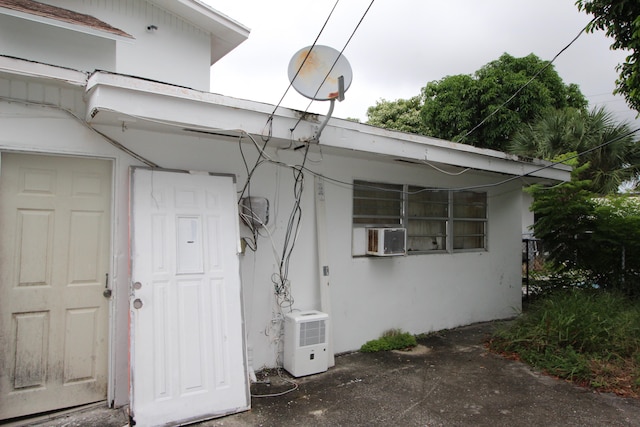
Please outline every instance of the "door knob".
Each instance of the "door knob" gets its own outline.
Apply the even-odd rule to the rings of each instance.
[[[133,307],[136,309],[140,309],[143,305],[143,303],[141,299],[135,299],[133,302]]]

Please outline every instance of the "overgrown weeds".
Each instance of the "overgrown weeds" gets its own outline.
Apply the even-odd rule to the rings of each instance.
[[[362,345],[360,351],[365,352],[372,352],[407,349],[417,346],[417,341],[414,335],[406,332],[403,332],[399,329],[391,329],[384,332],[379,339],[369,341]]]
[[[618,293],[580,289],[573,289],[553,294],[534,302],[527,311],[512,324],[504,329],[497,331],[489,342],[490,349],[522,360],[555,376],[589,386],[600,391],[613,392],[622,395],[640,397],[640,303]]]

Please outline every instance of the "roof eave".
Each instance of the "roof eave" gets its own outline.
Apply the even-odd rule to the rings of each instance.
[[[238,22],[198,0],[152,0],[156,5],[177,15],[188,21],[207,32],[211,35],[211,41],[210,64],[212,65],[242,43],[249,37],[250,29]]]
[[[23,19],[69,30],[111,40],[131,42],[134,37],[117,28],[98,28],[80,23],[76,23],[52,17],[45,16],[29,11],[24,11],[10,8],[0,4],[0,13],[5,15],[12,16]],[[54,6],[46,5],[54,9],[63,10]],[[105,23],[105,27],[109,24]]]
[[[115,74],[96,72],[88,80],[85,97],[88,105],[86,120],[90,123],[106,125],[120,125],[124,117],[130,117],[134,121],[162,124],[185,130],[229,132],[240,129],[250,134],[261,135],[274,106],[266,104],[233,98]],[[432,162],[515,176],[526,176],[559,182],[570,180],[571,167],[537,160],[524,161],[504,153],[402,132],[397,132],[340,119],[331,119],[322,134],[321,145],[338,149],[422,162]],[[295,142],[304,142],[312,140],[322,119],[316,115],[306,115],[304,120],[300,120],[301,112],[279,107],[275,112],[270,131],[275,144],[291,145],[291,128],[297,125]]]
[[[88,73],[82,71],[30,61],[18,58],[0,55],[0,73],[10,75],[27,77],[31,78],[52,80],[66,85],[83,87],[87,84]]]

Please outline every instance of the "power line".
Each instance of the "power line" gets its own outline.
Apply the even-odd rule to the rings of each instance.
[[[317,43],[321,35],[329,21],[334,11],[340,0],[336,0],[334,5],[325,21],[313,43],[299,67],[284,93],[276,105],[268,120],[268,121],[272,121],[275,113],[277,109],[280,105],[293,84],[293,82],[297,77],[303,67],[313,48]]]
[[[318,87],[315,93],[313,98],[317,95],[321,88],[333,69],[346,48],[349,44],[352,39],[375,1],[376,0],[371,0],[370,4],[364,12],[359,21],[340,52],[337,56],[331,67]],[[315,99],[311,99],[304,112],[290,131],[293,132],[306,114],[311,106]]]
[[[593,18],[572,40],[553,57],[554,58],[539,70],[523,85],[511,96],[480,122],[458,140],[453,142],[460,142],[480,127],[510,102],[545,70],[552,65],[554,61],[576,41],[597,18]]]
[[[600,149],[617,141],[632,135],[640,131],[640,127],[632,130],[596,146],[564,159],[560,161],[555,161],[526,173],[513,176],[509,178],[494,183],[463,187],[453,188],[448,188],[445,190],[456,191],[466,191],[486,188],[490,188],[502,185],[512,181],[518,180],[532,175],[543,170],[551,168],[557,165],[566,163],[568,161],[579,157]],[[326,176],[304,167],[302,168],[313,175],[322,178],[330,182],[351,188],[358,187],[371,188],[383,191],[396,192],[405,192],[392,189],[366,186],[364,185],[359,185]],[[415,194],[431,190],[434,188],[424,188],[420,190],[412,192],[408,192],[408,194]],[[270,162],[284,166],[288,166],[283,163],[275,161]]]

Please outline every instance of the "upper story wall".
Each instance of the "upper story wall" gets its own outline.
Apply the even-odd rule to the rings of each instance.
[[[0,54],[91,72],[95,70],[109,71],[182,86],[202,91],[210,91],[210,65],[248,37],[248,29],[198,2],[184,3],[162,0],[38,0],[43,3],[94,17],[128,34],[132,38],[115,36],[80,25],[57,25],[61,22],[48,17],[32,19],[30,13],[0,14]]]
[[[92,71],[96,69],[115,70],[116,58],[116,40],[90,34],[82,33],[69,29],[50,25],[45,23],[27,20],[18,17],[0,14],[0,54],[85,71]]]
[[[43,2],[91,15],[133,36],[132,40],[117,40],[114,68],[107,70],[123,74],[132,75],[174,84],[208,92],[210,85],[210,34],[146,0],[111,0],[103,1],[81,0],[49,0]],[[157,30],[147,30],[151,26],[155,26]]]

